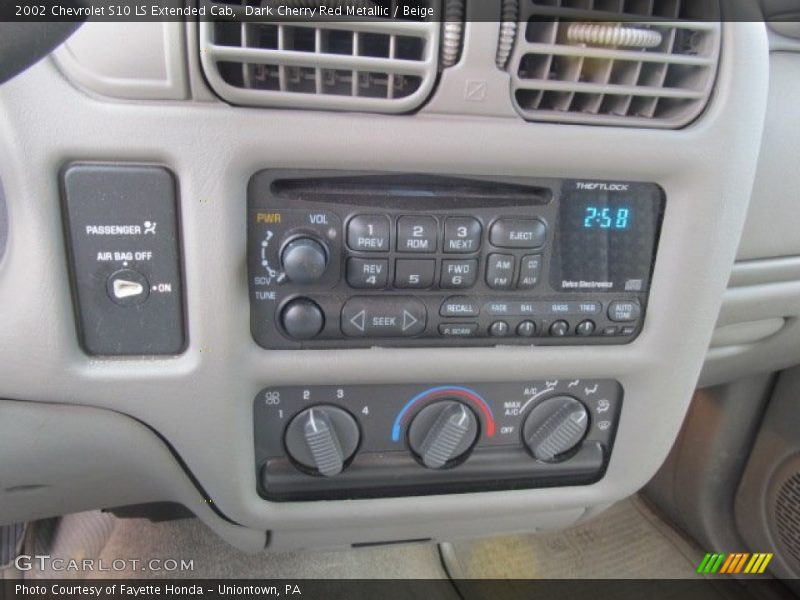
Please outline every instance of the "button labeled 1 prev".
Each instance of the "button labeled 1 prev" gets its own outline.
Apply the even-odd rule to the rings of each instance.
[[[177,217],[176,183],[172,172],[160,166],[100,164],[72,164],[62,174],[64,214],[69,240],[73,285],[82,344],[87,353],[95,355],[149,355],[176,354],[183,350],[185,341]]]

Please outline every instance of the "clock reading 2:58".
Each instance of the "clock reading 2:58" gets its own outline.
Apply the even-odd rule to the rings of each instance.
[[[623,230],[629,228],[630,216],[630,209],[626,208],[616,208],[606,207],[586,206],[583,224],[584,228],[589,228],[612,229]]]

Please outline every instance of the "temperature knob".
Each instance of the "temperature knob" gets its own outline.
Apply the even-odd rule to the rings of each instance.
[[[577,446],[583,438],[588,428],[589,420],[589,415],[587,410],[581,402],[571,396],[558,396],[547,399],[536,406],[530,413],[526,419],[523,428],[523,441],[535,458],[545,462],[556,462],[560,456]]]
[[[409,445],[426,467],[434,469],[444,468],[468,452],[473,445],[478,435],[478,422],[472,410],[460,401],[446,400],[433,403],[420,411],[411,422],[408,435]]]
[[[286,244],[281,253],[281,264],[286,277],[291,281],[298,284],[304,284],[311,283],[319,279],[324,273],[327,266],[328,256],[326,249],[321,243],[311,237],[300,237],[292,240]]]
[[[320,405],[308,408],[297,415],[289,424],[286,430],[284,439],[287,452],[294,461],[318,474],[330,477],[342,472],[345,463],[356,451],[360,438],[360,434],[357,422],[349,413],[342,409],[332,406]]]

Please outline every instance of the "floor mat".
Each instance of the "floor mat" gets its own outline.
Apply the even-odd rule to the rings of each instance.
[[[156,571],[145,574],[129,570],[93,575],[99,577],[150,577],[303,579],[315,578],[372,579],[447,579],[435,544],[396,545],[333,551],[248,554],[237,550],[220,539],[198,519],[188,519],[168,522],[153,523],[145,519],[118,519],[115,528],[100,556],[106,564],[120,557],[147,559],[185,559],[193,561],[193,570],[172,572]]]
[[[619,503],[592,520],[571,529],[548,533],[466,541],[443,545],[442,554],[449,573],[456,579],[574,579],[637,578],[654,579],[699,578],[695,571],[702,555],[695,560],[690,556],[694,551],[685,544],[639,500],[628,499]]]

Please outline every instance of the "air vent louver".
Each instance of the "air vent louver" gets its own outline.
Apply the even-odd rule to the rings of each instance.
[[[216,93],[225,100],[240,105],[353,110],[393,113],[410,111],[420,105],[431,91],[436,77],[440,23],[432,21],[353,17],[346,21],[282,22],[223,20],[201,22],[199,36],[201,61],[207,80]],[[252,0],[229,0],[223,3],[241,16]],[[256,0],[256,5],[265,6],[271,0]],[[370,0],[363,0],[360,4],[371,5]]]
[[[704,109],[714,85],[720,48],[720,26],[716,0],[557,0],[520,0],[520,20],[515,47],[507,66],[512,78],[512,96],[517,109],[526,120],[575,123],[675,128],[688,124]]]

